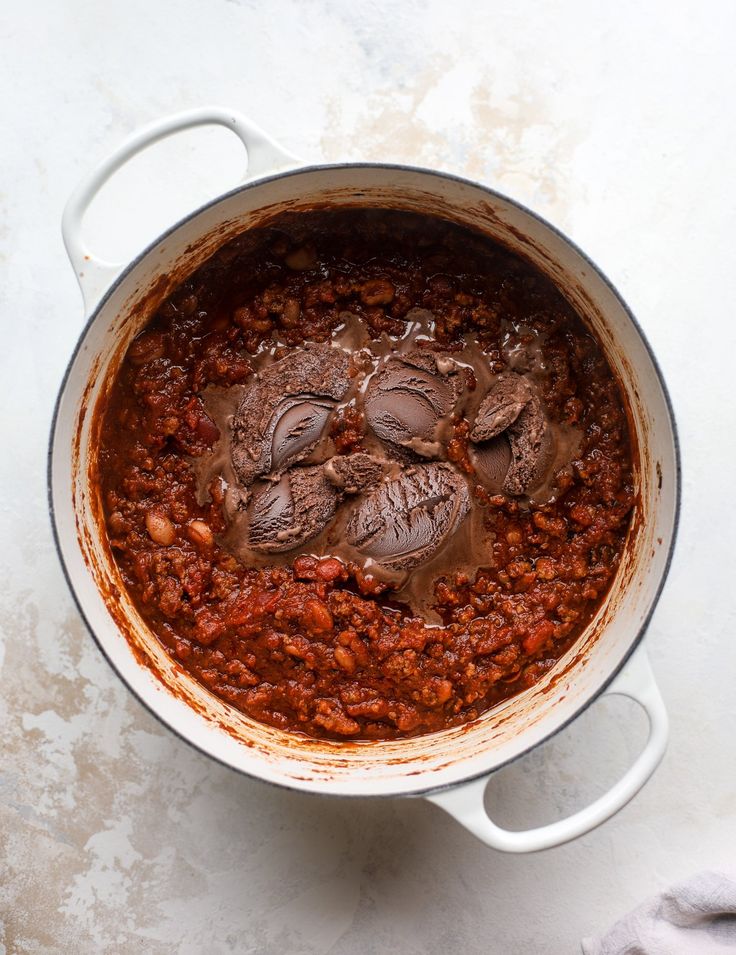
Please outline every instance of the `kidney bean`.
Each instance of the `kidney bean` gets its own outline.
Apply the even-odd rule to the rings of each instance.
[[[169,546],[174,542],[176,534],[174,526],[168,517],[158,511],[152,510],[147,512],[145,520],[147,530],[149,535],[154,542],[163,546]]]
[[[187,530],[187,534],[190,540],[196,545],[205,548],[211,548],[214,543],[214,536],[210,527],[205,521],[199,520],[192,520],[188,526]]]

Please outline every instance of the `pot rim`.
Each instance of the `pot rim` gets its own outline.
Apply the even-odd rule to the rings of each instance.
[[[281,789],[302,793],[307,791],[295,785],[269,780],[228,762],[191,740],[163,716],[132,687],[115,665],[85,614],[65,560],[57,524],[53,495],[53,467],[55,438],[61,403],[75,361],[89,331],[114,292],[159,243],[206,210],[231,197],[273,181],[306,173],[346,169],[374,169],[415,173],[468,186],[509,204],[537,221],[565,243],[596,273],[613,295],[634,327],[652,364],[663,395],[672,435],[675,464],[673,522],[664,565],[647,614],[619,663],[594,692],[562,723],[516,754],[504,760],[492,769],[474,773],[453,782],[388,794],[367,792],[359,793],[318,793],[341,799],[419,797],[449,790],[491,775],[521,758],[562,732],[603,695],[626,665],[645,635],[658,604],[670,571],[680,523],[682,486],[682,460],[678,428],[672,401],[656,355],[636,317],[614,284],[596,263],[560,229],[524,204],[480,182],[446,171],[400,163],[364,162],[310,163],[244,182],[202,204],[182,217],[149,242],[130,262],[124,265],[95,304],[81,329],[59,385],[52,414],[47,451],[47,500],[54,544],[66,582],[85,627],[109,666],[130,693],[158,722],[193,749],[238,775]]]

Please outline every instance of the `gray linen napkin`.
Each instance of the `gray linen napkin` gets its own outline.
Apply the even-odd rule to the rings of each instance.
[[[617,922],[605,935],[597,939],[583,939],[582,944],[583,955],[725,955],[729,952],[736,952],[736,870],[702,872],[660,894]]]

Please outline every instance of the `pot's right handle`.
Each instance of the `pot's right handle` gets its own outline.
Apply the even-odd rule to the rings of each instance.
[[[78,279],[88,313],[123,268],[124,264],[107,262],[94,255],[86,245],[82,236],[82,222],[88,207],[101,188],[117,170],[136,154],[160,140],[180,131],[206,125],[220,125],[233,131],[245,146],[248,162],[246,179],[256,178],[278,170],[303,164],[301,160],[281,147],[258,126],[243,115],[221,107],[212,106],[199,108],[169,116],[143,127],[125,141],[79,184],[68,200],[62,219],[62,233],[67,252]]]
[[[645,652],[640,649],[607,690],[606,694],[628,696],[645,710],[649,723],[649,735],[643,750],[623,777],[609,790],[590,805],[566,818],[535,829],[518,831],[506,830],[496,825],[487,814],[484,805],[484,793],[489,780],[488,776],[425,797],[442,808],[486,844],[502,851],[520,853],[536,851],[560,845],[591,831],[625,806],[648,780],[663,757],[668,740],[668,719],[665,707]]]

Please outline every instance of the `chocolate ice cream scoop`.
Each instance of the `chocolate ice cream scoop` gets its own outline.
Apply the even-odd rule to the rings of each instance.
[[[511,373],[496,380],[488,391],[479,408],[471,435],[472,440],[478,442],[492,439],[510,427],[518,418],[532,397],[533,391],[527,380],[519,374]]]
[[[279,473],[313,449],[321,437],[334,405],[332,401],[321,401],[314,397],[298,396],[280,401],[274,410],[267,432],[271,431],[270,464],[269,471]]]
[[[494,494],[502,492],[512,459],[511,446],[506,434],[502,434],[490,440],[471,445],[469,449],[471,462],[474,468],[477,479],[489,492]]]
[[[309,344],[264,368],[245,392],[233,420],[231,443],[231,454],[233,466],[240,482],[247,487],[257,478],[267,475],[279,476],[285,469],[308,456],[320,440],[335,404],[345,396],[350,382],[348,374],[349,356],[344,350],[325,344]]]
[[[510,450],[510,462],[500,489],[511,495],[520,495],[532,490],[541,483],[554,458],[555,444],[552,429],[538,396],[528,381],[520,375],[511,372],[494,383],[480,405],[470,437],[475,444],[471,451],[471,457],[478,476],[491,490],[497,490],[497,475],[504,447],[496,443],[503,432],[507,437]]]
[[[399,477],[384,482],[360,503],[347,526],[346,535],[348,543],[377,565],[391,571],[406,571],[429,559],[455,531],[468,512],[470,505],[468,488],[463,478],[447,463],[421,464],[405,469]]]
[[[295,468],[287,472],[276,482],[258,482],[254,487],[248,510],[249,522],[249,544],[253,550],[269,553],[276,553],[288,551],[303,544],[318,534],[335,514],[341,497],[335,488],[327,479],[322,465]]]
[[[382,472],[381,464],[363,452],[348,456],[337,457],[323,465],[293,467],[286,471],[277,482],[267,481],[258,482],[254,485],[248,509],[248,529],[249,545],[253,550],[268,553],[280,553],[299,547],[319,534],[334,516],[345,494],[355,494],[378,481]]]
[[[364,400],[364,412],[368,423],[377,437],[391,446],[429,458],[436,457],[440,451],[439,432],[442,420],[451,414],[461,389],[459,368],[452,360],[427,352],[413,351],[404,355],[391,357],[371,379]]]

